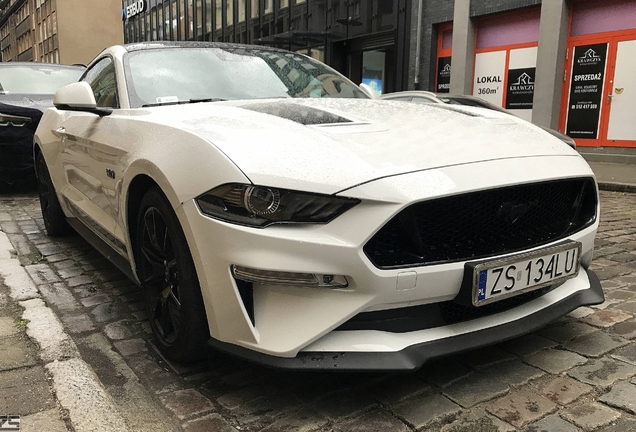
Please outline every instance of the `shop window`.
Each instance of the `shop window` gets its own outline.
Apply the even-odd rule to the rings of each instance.
[[[246,0],[239,0],[238,3],[238,21],[240,22],[244,22],[246,18]]]
[[[205,30],[206,34],[211,32],[212,30],[212,14],[213,10],[212,5],[212,0],[205,0],[206,8],[206,17]]]
[[[393,0],[379,0],[377,4],[377,13],[380,15],[388,14],[392,14],[393,12]]]
[[[442,39],[441,48],[444,49],[452,49],[452,44],[453,32],[452,27],[451,29],[445,30],[442,31]]]
[[[259,1],[257,0],[251,0],[251,17],[254,18],[259,16]]]
[[[234,0],[228,0],[226,3],[226,22],[227,26],[232,26],[234,23],[234,18],[233,14],[234,8],[233,9],[234,4]]]
[[[384,81],[386,54],[381,51],[363,51],[362,72],[362,83],[369,85],[373,89],[380,95],[382,94]]]
[[[578,2],[573,5],[571,32],[570,36],[578,36],[590,34],[631,29],[636,28],[636,2],[633,0],[605,0],[601,2]]]
[[[486,49],[500,46],[520,44],[538,41],[539,35],[540,8],[532,8],[502,16],[501,14],[480,19],[477,23],[477,32],[476,49]]]
[[[203,25],[203,4],[202,0],[197,0],[196,5],[196,18],[197,26],[196,35],[197,39],[204,34]]]
[[[215,0],[215,29],[219,30],[220,29],[222,28],[222,1],[220,0]]]

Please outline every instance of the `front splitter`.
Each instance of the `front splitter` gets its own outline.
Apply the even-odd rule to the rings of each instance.
[[[589,288],[575,293],[541,310],[517,320],[477,331],[438,340],[412,345],[400,351],[390,352],[300,352],[296,357],[290,358],[279,357],[257,352],[246,348],[212,339],[208,340],[209,345],[218,350],[265,366],[295,370],[313,370],[385,372],[390,371],[415,371],[432,359],[459,353],[494,344],[532,332],[544,326],[550,322],[582,306],[601,304],[605,299],[599,279],[591,270],[586,270],[590,284]]]

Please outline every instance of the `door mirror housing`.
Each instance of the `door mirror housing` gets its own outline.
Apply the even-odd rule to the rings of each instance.
[[[368,96],[372,99],[380,99],[380,95],[372,88],[367,84],[363,83],[362,82],[359,86],[362,91]]]
[[[60,110],[81,111],[93,113],[102,116],[108,115],[112,113],[112,109],[106,108],[101,108],[96,106],[96,101],[92,89],[88,83],[84,82],[77,82],[63,87],[56,92],[53,102],[55,107]]]

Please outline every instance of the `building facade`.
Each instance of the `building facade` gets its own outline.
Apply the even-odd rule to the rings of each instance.
[[[636,67],[636,1],[628,0],[424,0],[412,7],[415,14],[420,3],[422,12],[418,27],[416,19],[411,34],[409,81],[408,88],[475,95],[505,108],[534,123],[560,130],[575,139],[583,152],[602,148],[636,155],[636,131],[633,115],[636,110],[636,85],[632,84]]]
[[[233,42],[268,45],[303,52],[325,62],[357,82],[367,82],[381,92],[394,91],[407,86],[408,62],[406,58],[410,25],[410,0],[122,0],[125,40],[131,42],[162,40],[191,40]]]
[[[307,53],[325,62],[355,81],[368,83],[381,92],[416,89],[474,95],[506,108],[520,117],[540,125],[563,131],[574,138],[581,148],[636,148],[636,122],[629,120],[636,109],[636,87],[631,85],[636,56],[636,0],[206,0],[122,0],[125,42],[161,40],[201,40],[264,44]]]
[[[124,42],[121,24],[121,0],[101,0],[97,1],[77,0],[0,0],[0,8],[3,12],[0,18],[0,47],[2,54],[2,61],[32,61],[69,64],[86,64],[107,46]]]

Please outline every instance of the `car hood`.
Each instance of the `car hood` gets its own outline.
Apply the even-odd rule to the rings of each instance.
[[[39,120],[43,112],[48,108],[53,106],[53,95],[40,95],[36,94],[32,95],[14,94],[2,94],[0,97],[0,113],[27,116]]]
[[[159,121],[187,130],[210,141],[231,159],[253,183],[258,184],[332,194],[377,179],[417,171],[497,159],[558,155],[578,155],[572,149],[532,124],[505,114],[477,108],[359,99],[280,99],[270,100],[220,102],[151,108],[153,114],[161,117]]]

